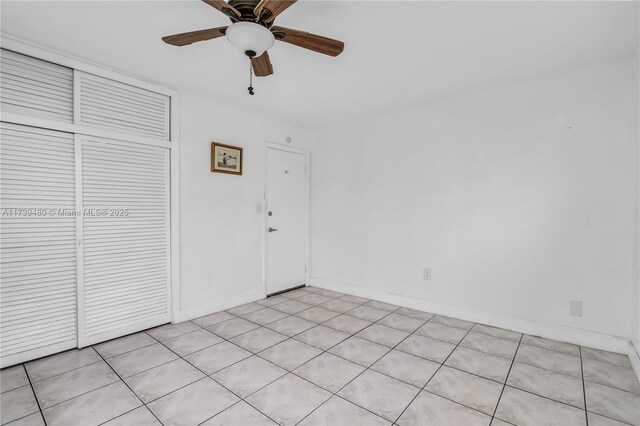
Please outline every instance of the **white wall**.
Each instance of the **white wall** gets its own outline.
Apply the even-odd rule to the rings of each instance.
[[[287,136],[292,138],[292,146],[303,148],[308,139],[306,133],[300,128],[270,119],[267,115],[256,115],[221,104],[211,99],[189,93],[181,93],[180,106],[180,225],[181,267],[178,321],[185,320],[263,297],[262,268],[263,214],[260,210],[263,201],[264,141],[284,144]],[[244,147],[243,176],[210,173],[210,145],[212,141]],[[241,95],[247,89],[238,86]]]
[[[326,129],[316,133],[311,166],[311,276],[317,282],[347,284],[374,294],[401,295],[444,311],[452,304],[470,312],[491,314],[630,338],[632,309],[630,298],[634,269],[633,247],[637,234],[637,184],[638,152],[632,129],[639,117],[632,115],[633,59],[628,59],[468,95]],[[583,301],[583,318],[569,315],[569,300]],[[432,267],[433,281],[422,281],[422,268]]]

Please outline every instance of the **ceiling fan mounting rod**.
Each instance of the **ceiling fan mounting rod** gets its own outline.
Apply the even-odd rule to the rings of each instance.
[[[255,95],[254,94],[254,89],[252,86],[252,81],[253,73],[252,64],[250,60],[249,62],[249,84],[248,91],[251,96]]]

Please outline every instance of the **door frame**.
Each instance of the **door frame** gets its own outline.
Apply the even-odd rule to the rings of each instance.
[[[265,141],[264,145],[263,160],[264,167],[263,172],[263,198],[262,202],[263,228],[262,233],[263,237],[262,264],[263,262],[262,279],[262,285],[265,297],[269,294],[267,287],[267,264],[268,246],[267,239],[268,217],[268,207],[267,203],[268,197],[267,174],[268,166],[267,161],[268,157],[267,154],[269,149],[274,149],[297,154],[304,155],[305,159],[305,241],[305,286],[309,278],[309,256],[310,216],[310,210],[309,206],[310,202],[310,151],[303,149]]]

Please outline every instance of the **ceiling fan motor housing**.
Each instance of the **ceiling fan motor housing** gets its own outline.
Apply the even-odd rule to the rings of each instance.
[[[227,3],[239,12],[241,16],[239,19],[235,17],[234,21],[246,21],[255,22],[258,18],[255,13],[255,7],[259,4],[259,0],[231,0]]]

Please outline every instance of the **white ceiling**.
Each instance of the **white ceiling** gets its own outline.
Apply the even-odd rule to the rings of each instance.
[[[2,32],[130,73],[193,92],[207,94],[221,102],[275,116],[306,127],[316,127],[413,105],[432,99],[463,93],[633,55],[638,53],[639,2],[487,2],[307,1],[301,0],[277,19],[278,25],[299,29],[343,40],[347,46],[341,56],[332,58],[279,42],[269,51],[276,74],[254,81],[256,96],[248,96],[248,61],[223,38],[178,48],[164,44],[160,38],[165,35],[228,24],[226,17],[200,1],[42,2],[20,1],[0,3]]]

